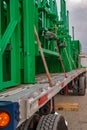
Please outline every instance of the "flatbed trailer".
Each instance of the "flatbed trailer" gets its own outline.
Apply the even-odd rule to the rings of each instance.
[[[63,116],[59,114],[55,114],[55,109],[54,96],[59,92],[68,94],[68,88],[72,91],[74,95],[85,95],[86,82],[85,69],[76,69],[81,67],[79,63],[80,59],[79,55],[81,50],[80,45],[80,41],[74,39],[74,26],[73,29],[73,39],[69,32],[69,12],[66,8],[66,0],[62,0],[58,3],[58,0],[0,0],[0,130],[68,130],[65,120]],[[58,13],[58,9],[60,9],[59,12],[61,13]],[[57,3],[58,7],[57,9]]]
[[[53,87],[50,87],[46,76],[45,74],[41,75],[38,75],[36,78],[36,84],[29,84],[17,86],[13,88],[10,88],[0,94],[0,112],[2,108],[6,112],[9,107],[9,102],[19,107],[17,107],[16,106],[15,111],[12,109],[10,114],[13,113],[17,112],[17,116],[18,120],[16,120],[17,123],[16,126],[12,125],[15,127],[10,128],[10,130],[14,130],[18,127],[24,122],[29,119],[36,113],[40,110],[39,109],[43,108],[47,102],[48,102],[58,93],[64,88],[65,88],[67,84],[69,85],[71,83],[76,80],[78,80],[80,83],[79,79],[84,76],[85,76],[85,69],[78,69],[67,73],[67,78],[65,78],[63,73],[61,74],[53,74],[51,75],[53,83],[54,84]],[[15,117],[14,119],[13,117],[14,121],[12,122],[15,122]],[[85,83],[82,84],[85,85]],[[6,130],[8,130],[7,128]],[[79,86],[78,87],[79,89]]]

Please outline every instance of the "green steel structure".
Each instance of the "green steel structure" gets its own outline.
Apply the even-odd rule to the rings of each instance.
[[[0,90],[6,89],[6,88],[10,87],[15,86],[22,83],[35,83],[35,76],[36,74],[45,73],[44,67],[43,64],[39,50],[37,42],[34,35],[34,26],[36,26],[42,46],[43,50],[50,73],[63,72],[63,70],[60,62],[58,53],[56,47],[56,41],[57,41],[60,52],[65,69],[67,72],[72,70],[78,68],[78,58],[80,51],[80,43],[79,41],[71,40],[71,37],[69,33],[69,13],[66,8],[66,1],[64,0],[60,0],[60,15],[58,15],[58,10],[56,0],[0,0]],[[56,40],[55,38],[52,34],[56,34]]]

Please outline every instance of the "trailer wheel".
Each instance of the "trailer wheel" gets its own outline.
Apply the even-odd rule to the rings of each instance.
[[[50,102],[47,102],[43,107],[39,109],[39,112],[42,117],[42,115],[46,115],[50,114]]]
[[[39,122],[40,118],[39,114],[34,114],[31,118],[27,119],[24,123],[23,122],[21,126],[18,126],[20,127],[15,130],[36,130],[38,122]]]
[[[78,87],[78,80],[76,80],[73,86],[73,93],[76,97],[78,94],[78,90],[79,92]]]
[[[66,91],[64,87],[60,92],[61,95],[65,95],[66,93]]]
[[[86,77],[85,76],[81,76],[79,79],[79,94],[80,96],[84,96],[86,91]]]
[[[24,128],[26,121],[20,125],[16,130],[24,130]]]
[[[42,116],[39,122],[36,130],[68,130],[67,126],[66,125],[64,117],[59,114],[60,115],[48,114],[50,115]]]

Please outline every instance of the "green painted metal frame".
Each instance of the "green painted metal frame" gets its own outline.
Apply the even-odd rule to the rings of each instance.
[[[56,44],[55,40],[56,40],[57,40],[60,52],[63,62],[66,71],[69,71],[78,67],[78,64],[74,56],[74,55],[78,56],[80,52],[80,46],[79,41],[72,40],[70,35],[69,34],[69,11],[67,11],[66,6],[66,1],[64,0],[60,0],[60,20],[59,17],[57,7],[56,0],[25,0],[0,0],[0,90],[23,83],[35,83],[35,75],[39,73],[45,73],[44,67],[42,61],[37,42],[35,39],[34,32],[34,26],[36,26],[42,45],[43,50],[47,63],[50,72],[53,73],[62,72],[63,70],[60,63],[59,58],[59,56],[56,48]],[[51,35],[47,35],[47,30],[53,33],[58,37],[55,39],[56,38],[51,38]]]
[[[8,25],[7,25],[6,29],[5,29],[3,34],[1,34],[0,43],[0,90],[5,89],[7,87],[16,86],[14,85],[20,84],[20,41],[21,41],[19,37],[20,35],[20,14],[18,4],[19,6],[19,1],[17,0],[13,1],[15,0],[8,0],[10,1],[6,1],[8,2],[4,4],[9,4],[7,6],[9,7],[6,9],[9,9],[9,16],[7,16],[7,18],[9,21]],[[3,59],[3,55],[5,52],[6,48],[8,44],[9,42],[11,47],[10,49],[11,57],[10,61],[11,59],[10,63],[11,61],[11,69],[10,67],[11,71],[10,69],[11,73],[11,79],[9,81],[5,81],[4,83],[3,78],[3,70],[5,69],[2,62],[3,61],[2,57]],[[4,26],[2,25],[6,23],[3,23],[3,19],[1,19],[0,24],[1,22],[1,26]],[[3,12],[1,10],[2,10],[2,6],[0,9],[0,12],[2,12],[2,14],[0,16],[4,15],[3,14]],[[0,5],[2,5],[3,3],[0,2]],[[10,3],[10,8],[9,6]],[[2,31],[1,29],[0,32]],[[5,73],[6,75],[6,72]]]
[[[23,3],[23,15],[24,31],[24,83],[35,83],[35,45],[34,30],[34,1],[32,0],[33,1],[28,0],[24,0]]]

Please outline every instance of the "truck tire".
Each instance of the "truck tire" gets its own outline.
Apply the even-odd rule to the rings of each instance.
[[[21,123],[23,124],[16,129],[17,130],[36,130],[38,122],[39,122],[40,118],[39,114],[34,114],[33,116],[28,119],[23,123]]]
[[[78,80],[76,81],[75,82],[73,86],[73,95],[77,96],[78,94],[78,90],[79,92],[78,87]]]
[[[26,121],[20,125],[16,130],[24,130],[25,123]]]
[[[65,95],[66,93],[66,91],[64,87],[60,92],[61,95]]]
[[[80,96],[84,96],[86,91],[86,77],[85,76],[81,76],[79,79],[79,94]]]
[[[39,109],[39,112],[42,117],[42,115],[46,115],[50,114],[50,109],[51,105],[50,107],[50,102],[47,102],[44,106]]]
[[[43,116],[41,118],[39,122],[36,130],[68,130],[67,126],[66,125],[64,117],[60,115],[50,114],[49,115]]]

